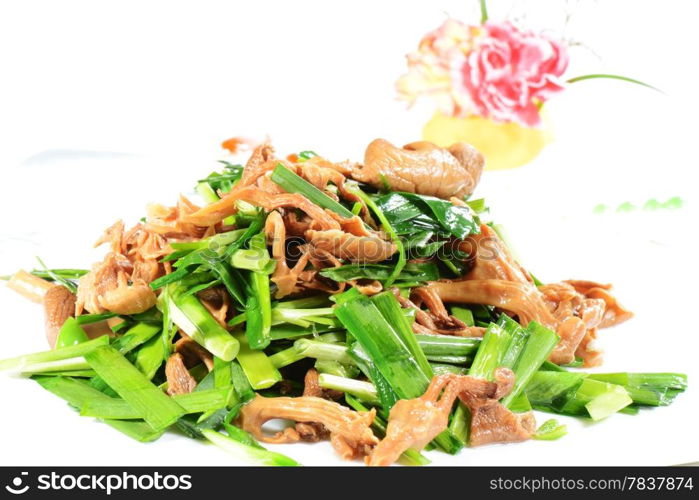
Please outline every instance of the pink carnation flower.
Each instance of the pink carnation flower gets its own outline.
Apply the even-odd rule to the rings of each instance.
[[[564,87],[561,77],[568,65],[567,49],[561,42],[529,31],[524,31],[507,22],[488,22],[481,26],[469,26],[450,18],[438,28],[424,36],[416,52],[408,55],[408,72],[398,80],[397,87],[400,97],[412,104],[418,97],[428,96],[435,100],[440,110],[446,114],[456,116],[478,115],[502,122],[516,122],[529,127],[540,125],[539,106]]]
[[[484,26],[486,32],[477,42],[476,48],[466,56],[459,70],[460,84],[467,93],[474,108],[476,114],[504,122],[514,121],[530,127],[540,124],[539,106],[553,95],[564,89],[561,77],[568,65],[568,54],[565,46],[560,42],[532,32],[520,30],[510,23],[487,22]]]

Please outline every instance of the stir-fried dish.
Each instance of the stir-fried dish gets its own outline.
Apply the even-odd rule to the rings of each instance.
[[[23,372],[85,416],[97,418],[138,441],[154,441],[169,429],[211,442],[258,464],[295,465],[295,460],[265,449],[261,444],[329,440],[339,456],[376,465],[428,463],[424,449],[455,454],[465,446],[561,438],[567,430],[553,418],[538,426],[532,410],[598,420],[617,412],[635,414],[643,407],[668,405],[686,386],[686,375],[671,373],[586,373],[585,368],[601,365],[599,332],[633,317],[612,295],[610,285],[574,279],[545,285],[516,261],[483,199],[473,198],[485,162],[478,151],[462,142],[445,149],[423,141],[399,147],[379,138],[367,146],[363,163],[333,162],[308,151],[279,159],[269,143],[256,147],[244,166],[230,163],[196,184],[199,205],[181,195],[175,206],[149,205],[145,218],[129,228],[120,220],[109,227],[96,243],[109,247],[104,259],[89,270],[43,269],[11,275],[7,286],[44,306],[47,340],[52,350],[0,361],[0,368]]]

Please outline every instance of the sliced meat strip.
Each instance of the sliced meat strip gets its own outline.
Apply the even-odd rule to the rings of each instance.
[[[259,440],[270,443],[286,443],[301,440],[298,433],[292,426],[272,436],[265,434],[262,428],[265,422],[274,419],[286,419],[298,422],[319,422],[330,432],[330,440],[337,453],[345,459],[351,459],[368,454],[378,441],[370,427],[375,415],[374,409],[368,412],[356,412],[338,404],[318,397],[283,397],[267,398],[257,394],[254,399],[241,409],[239,421],[243,429],[249,432]]]

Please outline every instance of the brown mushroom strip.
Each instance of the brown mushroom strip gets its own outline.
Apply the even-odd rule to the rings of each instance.
[[[286,419],[298,422],[319,422],[330,432],[331,443],[338,454],[345,459],[351,459],[368,454],[378,441],[370,427],[375,415],[375,408],[368,412],[356,412],[337,403],[316,397],[281,397],[267,398],[257,394],[254,399],[241,409],[239,420],[243,429],[249,432],[259,440],[269,443],[286,443],[300,441],[300,436],[292,426],[272,436],[265,434],[262,427],[267,421],[275,419]]]
[[[376,236],[357,236],[338,230],[331,230],[317,231],[313,229],[306,231],[306,238],[314,247],[326,251],[339,258],[361,263],[366,263],[379,262],[387,259],[396,252],[396,246],[390,241],[383,240]]]
[[[144,228],[154,234],[165,236],[170,238],[187,239],[191,238],[195,239],[199,239],[205,236],[207,229],[184,221],[186,216],[195,212],[200,208],[185,197],[181,195],[175,207],[167,207],[157,204],[150,204],[147,208],[147,219]]]
[[[270,211],[280,207],[297,208],[303,211],[323,229],[339,229],[339,224],[320,207],[312,203],[305,197],[297,193],[271,194],[253,186],[248,186],[232,190],[220,200],[204,207],[196,212],[186,216],[185,220],[194,224],[204,226],[210,226],[216,224],[226,217],[237,212],[236,201],[242,200]]]
[[[605,302],[605,311],[600,326],[602,328],[613,326],[628,320],[633,317],[633,313],[621,306],[617,300],[609,292],[611,285],[579,280],[569,280],[565,282],[572,286],[580,293],[584,295],[588,298],[601,299]]]
[[[420,450],[445,429],[447,428],[451,411],[457,396],[470,408],[472,414],[470,439],[473,446],[494,442],[510,442],[526,439],[531,436],[530,425],[532,416],[522,417],[514,414],[497,401],[510,392],[514,382],[514,376],[511,370],[501,367],[495,371],[495,382],[468,376],[450,374],[435,376],[424,394],[418,398],[398,401],[390,411],[386,436],[375,448],[366,463],[371,466],[383,466],[392,464],[405,451],[410,448]]]
[[[143,279],[130,277],[128,272],[133,269],[130,262],[123,257],[110,252],[101,263],[95,264],[89,273],[80,278],[78,288],[76,307],[76,314],[80,314],[85,309],[94,314],[102,313],[108,311],[123,315],[135,314],[146,311],[155,305],[156,299],[155,293]]]
[[[370,232],[364,222],[360,217],[356,216],[349,218],[344,218],[334,212],[328,211],[328,214],[338,222],[342,231],[357,236],[375,236],[376,232]],[[308,229],[318,229],[315,227],[311,227]]]
[[[210,373],[214,367],[214,363],[212,354],[184,333],[180,331],[181,338],[174,344],[174,350],[181,355],[185,366],[188,368],[192,368],[202,362]]]
[[[448,302],[485,304],[494,306],[517,315],[520,323],[525,326],[531,321],[536,321],[556,331],[561,340],[554,350],[550,358],[554,363],[563,364],[573,362],[575,350],[584,337],[587,326],[583,320],[574,315],[558,318],[554,316],[545,302],[542,293],[534,287],[523,283],[491,279],[479,280],[457,281],[449,282],[445,281],[429,283],[428,287],[435,291],[443,301]]]
[[[311,263],[315,269],[303,272],[300,276],[303,288],[322,290],[330,294],[340,293],[345,290],[346,285],[350,285],[356,288],[362,294],[371,296],[383,291],[383,286],[378,280],[349,280],[345,282],[337,282],[324,278],[318,274],[318,270],[330,267],[338,267],[342,266],[342,262],[336,257],[329,252],[320,248],[309,246],[310,250],[309,254]]]
[[[53,285],[45,294],[43,300],[43,305],[44,309],[46,337],[50,347],[54,349],[60,329],[68,318],[73,316],[75,309],[76,296],[72,292],[62,285]]]
[[[491,305],[511,312],[517,315],[521,324],[526,325],[533,320],[537,321],[550,328],[555,329],[557,323],[556,319],[551,313],[542,299],[541,295],[535,287],[520,283],[495,279],[485,279],[481,280],[453,281],[430,282],[427,287],[435,291],[442,301],[449,303],[466,303]]]
[[[422,311],[419,304],[410,303],[424,314],[416,314],[416,319],[422,326],[432,330],[433,333],[447,335],[451,335],[465,337],[482,337],[484,333],[485,329],[480,327],[472,327],[467,325],[462,321],[455,317],[449,314],[441,299],[435,290],[425,287],[418,287],[413,289],[413,293],[429,310],[429,312]],[[430,321],[426,321],[426,315]]]
[[[473,267],[464,277],[464,279],[497,279],[530,284],[534,284],[528,272],[516,262],[509,249],[490,226],[482,223],[479,234],[471,235],[459,244],[459,249],[469,254],[473,260]]]
[[[283,215],[283,220],[287,233],[292,236],[303,237],[306,230],[310,229],[312,221],[307,217],[302,215],[300,216],[294,211],[289,211]],[[269,221],[269,215],[267,220]]]
[[[274,148],[268,143],[263,143],[254,149],[244,168],[241,178],[238,185],[242,187],[252,185],[263,175],[276,167],[280,160],[276,159],[274,155]]]
[[[104,243],[109,243],[113,253],[125,256],[128,260],[134,264],[137,262],[158,264],[157,260],[173,251],[168,244],[165,236],[158,233],[147,226],[140,223],[125,232],[123,221],[118,221],[106,229],[102,236],[95,242],[94,246],[96,247]],[[203,233],[198,233],[200,237]]]
[[[598,328],[589,328],[586,332],[583,338],[575,351],[575,356],[581,358],[583,361],[583,366],[588,367],[592,367],[601,366],[603,359],[602,352],[596,345],[596,341]]]
[[[230,298],[224,287],[219,286],[215,286],[201,291],[197,293],[197,296],[205,307],[214,318],[224,329],[227,328],[227,319],[230,306]]]
[[[375,448],[365,462],[370,466],[384,466],[389,465],[396,461],[404,451],[410,448],[421,450],[433,439],[447,427],[450,413],[456,398],[468,386],[473,385],[472,391],[482,392],[491,388],[494,384],[484,380],[471,377],[457,377],[452,374],[434,376],[424,395],[413,399],[401,399],[391,408],[385,437]]]
[[[167,360],[165,368],[165,373],[168,386],[167,393],[170,395],[187,394],[193,391],[197,384],[196,380],[189,372],[185,365],[183,356],[179,353],[173,353]]]
[[[500,399],[510,392],[514,383],[514,374],[507,368],[498,368],[494,375],[497,388],[494,394],[483,393],[479,394],[467,391],[460,394],[460,398],[465,405],[469,407],[471,415],[471,428],[469,439],[471,446],[476,446],[494,443],[502,443],[523,441],[529,439],[535,431],[536,425],[532,411],[520,414],[515,414],[500,403]]]
[[[550,360],[555,363],[563,364],[572,362],[581,343],[585,339],[587,331],[601,325],[607,312],[603,308],[604,301],[600,299],[581,297],[570,285],[564,284],[545,285],[538,289],[528,284],[493,279],[444,282],[431,282],[427,287],[435,291],[444,302],[485,304],[494,306],[517,315],[520,323],[526,325],[531,321],[536,321],[556,331],[561,340],[552,353]],[[592,360],[600,354],[592,348],[588,340],[584,349],[592,351],[589,356],[580,356]]]
[[[339,391],[335,391],[323,389],[319,384],[319,377],[318,372],[314,369],[309,369],[304,378],[304,384],[303,397],[317,397],[331,400],[338,399],[343,395]],[[311,442],[316,442],[329,437],[330,433],[321,423],[315,422],[296,422],[295,429],[299,435],[301,440]]]
[[[550,358],[555,363],[564,363],[572,361],[576,355],[584,359],[585,366],[593,366],[601,362],[601,354],[592,341],[596,335],[596,330],[599,326],[605,313],[605,300],[593,298],[586,298],[577,291],[569,284],[564,282],[540,286],[538,289],[547,305],[558,322],[557,332],[561,340],[554,350]]]
[[[276,298],[282,298],[292,293],[295,289],[298,275],[293,273],[288,266],[286,258],[286,228],[281,215],[278,211],[271,211],[267,217],[264,230],[265,231],[267,243],[272,245],[272,256],[276,262],[276,266],[271,278],[271,281],[277,285]]]
[[[435,196],[445,199],[455,196],[461,197],[472,193],[480,177],[484,163],[483,156],[470,146],[463,143],[454,144],[448,149],[441,148],[431,143],[423,141],[409,144],[399,149],[384,139],[375,139],[366,149],[363,165],[354,168],[351,175],[355,179],[382,189],[386,181],[393,191],[402,191]]]

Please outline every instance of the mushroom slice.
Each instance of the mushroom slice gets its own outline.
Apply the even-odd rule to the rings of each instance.
[[[356,412],[337,403],[316,397],[279,397],[269,398],[258,395],[241,409],[240,422],[243,429],[251,433],[259,440],[269,443],[282,443],[297,442],[302,438],[292,426],[272,436],[264,433],[262,427],[266,421],[277,419],[286,419],[304,423],[317,422],[321,424],[329,431],[331,442],[336,451],[346,460],[368,454],[378,442],[370,428],[375,416],[375,408],[368,412]]]
[[[512,390],[515,375],[508,368],[499,368],[494,373],[495,382],[469,376],[449,374],[434,377],[424,394],[416,399],[400,400],[391,409],[385,438],[377,445],[366,461],[369,466],[382,466],[389,465],[398,459],[401,454],[409,448],[421,450],[448,426],[449,416],[457,396],[468,407],[472,415],[471,422],[470,444],[473,446],[495,442],[510,442],[528,439],[534,431],[534,422],[532,414],[515,415],[498,401]]]
[[[366,263],[379,262],[387,259],[396,252],[396,247],[392,242],[384,240],[376,236],[357,236],[336,229],[332,230],[318,231],[310,229],[306,233],[306,238],[310,243],[314,247],[328,252],[334,256],[354,262]]]
[[[381,188],[387,183],[393,191],[404,191],[448,199],[453,196],[462,197],[472,193],[480,178],[484,163],[483,156],[467,143],[456,143],[446,150],[426,141],[415,142],[399,148],[383,139],[376,139],[367,146],[363,164],[354,168],[351,175],[356,180]]]
[[[43,300],[43,304],[45,316],[45,327],[47,340],[51,348],[55,347],[56,341],[61,328],[67,319],[73,316],[75,309],[76,296],[72,292],[62,285],[53,285],[45,294]]]
[[[185,365],[183,356],[179,353],[173,353],[166,362],[165,373],[168,384],[167,393],[170,395],[187,394],[192,392],[196,386],[197,382],[187,369]]]
[[[146,311],[155,305],[156,299],[155,293],[143,279],[129,275],[134,267],[124,256],[110,252],[101,263],[95,264],[89,273],[80,278],[78,288],[76,307],[76,313],[80,314],[85,309],[94,314],[98,314],[107,311],[125,315],[135,314]]]

